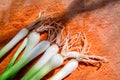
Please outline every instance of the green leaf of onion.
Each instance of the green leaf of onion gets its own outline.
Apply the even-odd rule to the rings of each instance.
[[[15,62],[18,56],[25,47],[27,43],[27,40],[29,39],[25,38],[21,45],[18,49],[14,55],[12,59],[8,65],[6,69],[7,70],[14,65]]]

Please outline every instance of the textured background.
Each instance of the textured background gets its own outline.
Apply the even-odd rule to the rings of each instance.
[[[110,62],[106,64],[102,64],[101,68],[90,66],[86,66],[82,64],[80,64],[78,69],[73,72],[72,74],[65,78],[65,80],[120,80],[120,36],[120,0],[0,0],[0,48],[2,48],[18,31],[24,27],[25,27],[35,19],[40,11],[45,9],[46,7],[47,9],[45,15],[51,15],[56,14],[61,16],[57,18],[63,17],[65,18],[63,21],[64,25],[66,28],[67,32],[71,32],[72,31],[74,33],[82,31],[87,35],[89,43],[93,44],[92,45],[90,52],[95,55],[98,55],[106,57],[109,61]],[[4,58],[0,64],[0,73],[2,73],[9,62],[20,43],[15,47],[15,48],[8,53],[7,57]],[[23,69],[20,71],[16,77],[17,80],[22,76],[23,76],[26,71],[34,64],[36,60],[35,60],[29,64]],[[59,70],[60,69],[56,69],[57,70],[50,72],[52,73],[48,75],[43,79],[45,80],[53,74]]]

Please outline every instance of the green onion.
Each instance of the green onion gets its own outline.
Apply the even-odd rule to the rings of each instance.
[[[12,59],[8,65],[6,69],[7,70],[11,67],[12,67],[15,62],[15,60],[16,60],[18,56],[25,47],[27,43],[28,38],[25,38],[21,45],[18,49],[14,55]]]
[[[22,28],[24,29],[20,30],[12,40],[0,50],[0,58],[1,58],[9,51],[22,39],[28,34],[28,30],[26,28]]]
[[[27,55],[27,53],[37,45],[40,39],[40,36],[37,32],[33,31],[28,35],[28,39],[25,39],[23,43],[16,53],[15,54],[12,59],[7,68],[7,69],[11,67],[14,63],[16,59],[19,54],[24,48],[26,46],[26,48],[25,49],[22,57],[26,55]],[[27,46],[25,45],[27,44]],[[28,41],[27,42],[27,40],[28,40]]]
[[[26,76],[22,76],[24,77],[20,80],[28,80],[41,69],[41,67],[47,63],[51,57],[57,53],[58,51],[58,46],[56,45],[51,45],[46,51],[43,55],[33,67],[24,75]]]
[[[28,35],[28,39],[26,47],[22,56],[20,57],[23,57],[27,55],[28,55],[29,52],[39,43],[40,37],[40,36],[37,32],[33,31]]]
[[[51,78],[48,80],[63,80],[63,78],[64,78],[73,72],[78,66],[78,61],[74,59],[73,59],[69,61],[60,71]]]
[[[5,80],[13,76],[22,68],[32,60],[36,57],[42,53],[48,48],[50,44],[49,41],[43,41],[41,42],[36,46],[25,56],[20,58],[20,60],[9,69],[2,74],[1,73],[0,80]]]
[[[40,80],[42,78],[51,71],[56,68],[60,66],[61,64],[62,66],[63,61],[64,61],[62,56],[59,54],[54,55],[42,68],[38,71],[40,72],[38,72],[29,80]]]

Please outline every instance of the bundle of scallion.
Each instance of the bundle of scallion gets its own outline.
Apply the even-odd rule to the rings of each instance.
[[[1,49],[0,54],[0,58],[1,58],[10,50],[22,39],[27,35],[29,31],[33,31],[26,37],[28,38],[25,38],[23,42],[16,52],[12,59],[8,65],[6,69],[0,76],[0,80],[5,80],[9,78],[14,76],[17,72],[27,64],[36,57],[42,53],[50,46],[50,42],[46,40],[43,41],[39,43],[40,39],[40,36],[38,32],[46,31],[49,30],[50,27],[46,27],[45,30],[43,26],[42,29],[42,30],[37,31],[34,26],[40,21],[40,18],[42,13],[40,13],[38,17],[38,18],[25,28],[24,28],[19,32],[18,33],[6,46]],[[16,60],[19,55],[24,48],[26,49],[24,50],[22,55],[19,60],[15,63]],[[41,27],[41,25],[39,25],[38,24],[37,28],[39,28],[39,26]]]
[[[0,80],[5,80],[13,76],[22,68],[28,63],[36,57],[42,53],[48,48],[50,44],[49,41],[43,41],[41,42],[34,47],[28,54],[22,56],[16,64],[15,64],[10,68],[4,72],[0,75]]]
[[[0,80],[5,80],[13,76],[22,68],[32,60],[36,57],[42,53],[50,46],[50,42],[46,40],[43,41],[39,43],[40,39],[40,35],[35,31],[34,30],[31,32],[30,33],[27,37],[23,42],[22,44],[13,57],[10,63],[6,69],[0,76]],[[16,61],[18,62],[14,64],[15,61],[18,56],[24,48],[25,46],[25,49],[22,55],[18,61]],[[14,42],[13,40],[12,43]],[[10,45],[12,45],[11,43]]]
[[[60,29],[50,25],[40,25],[40,27],[34,28],[32,27],[35,26],[40,20],[40,15],[37,19],[26,28],[22,29],[7,45],[0,50],[0,58],[1,58],[10,50],[22,39],[26,36],[28,37],[26,37],[21,45],[16,52],[5,71],[0,75],[0,80],[6,80],[14,76],[18,71],[35,58],[39,55],[44,52],[44,53],[40,58],[36,64],[20,79],[23,80],[40,80],[52,70],[53,70],[61,65],[64,61],[65,60],[69,58],[69,59],[73,59],[69,61],[68,62],[59,72],[49,79],[50,80],[61,80],[63,79],[71,73],[78,67],[78,63],[81,62],[89,63],[94,62],[96,63],[101,62],[106,62],[106,59],[102,57],[98,56],[88,56],[87,54],[88,44],[85,35],[81,35],[71,38],[70,39],[68,35],[67,38],[65,40],[61,41],[60,40],[60,35],[63,33],[59,32]],[[70,49],[78,39],[78,38],[82,38],[83,44],[82,48],[78,47],[79,51],[70,51]],[[48,40],[40,41],[40,36],[38,32],[42,32],[44,31],[48,31]],[[23,53],[19,60],[15,63],[16,60],[21,51],[23,51]],[[60,48],[62,47],[61,51],[60,49],[60,54],[58,54],[59,48]],[[27,35],[29,31],[31,31],[29,35],[27,36]],[[56,42],[56,43],[53,42],[57,41]],[[51,47],[50,45],[51,43]],[[31,30],[32,29],[34,30]]]

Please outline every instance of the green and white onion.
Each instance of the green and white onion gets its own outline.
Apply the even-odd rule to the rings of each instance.
[[[61,70],[52,77],[48,80],[62,80],[67,76],[73,72],[78,66],[78,61],[74,59],[71,60],[66,64],[65,65]]]
[[[21,52],[25,47],[27,43],[28,39],[29,38],[25,38],[21,45],[18,49],[14,55],[12,59],[9,63],[6,69],[7,70],[14,65],[15,62],[17,58]]]
[[[24,28],[21,30],[20,30],[12,40],[0,50],[0,58],[1,58],[9,51],[22,39],[28,34],[28,29]]]
[[[55,54],[42,68],[33,76],[32,77],[30,80],[40,80],[41,79],[51,71],[57,68],[62,65],[63,61],[64,61],[62,56],[59,54]]]
[[[49,41],[44,41],[40,42],[39,44],[36,44],[38,45],[34,47],[27,55],[20,58],[20,60],[9,69],[6,71],[1,75],[0,76],[0,80],[5,80],[13,76],[22,68],[32,60],[39,55],[45,51],[50,45]]]
[[[52,57],[56,54],[57,54],[58,50],[59,49],[57,45],[51,45],[42,56],[34,66],[24,75],[26,76],[22,76],[24,77],[20,80],[28,80],[29,79],[41,69],[43,65],[45,65],[50,59]]]

